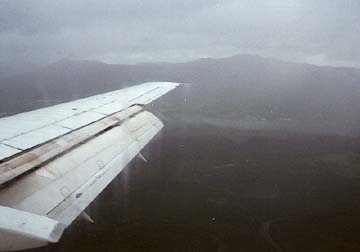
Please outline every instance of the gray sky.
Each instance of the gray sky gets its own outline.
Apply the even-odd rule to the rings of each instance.
[[[50,63],[64,58],[77,59],[93,59],[111,63],[128,63],[160,61],[180,62],[203,57],[221,57],[241,53],[254,53],[291,60],[326,65],[341,65],[360,66],[360,1],[355,0],[210,0],[55,0],[0,0],[0,65],[3,69]]]

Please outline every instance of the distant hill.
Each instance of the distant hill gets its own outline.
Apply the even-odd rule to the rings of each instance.
[[[0,115],[5,113],[10,114],[58,103],[109,91],[147,81],[170,81],[192,83],[191,92],[187,93],[188,102],[192,112],[211,114],[220,114],[229,117],[255,116],[260,118],[277,119],[295,118],[304,121],[335,122],[353,125],[360,125],[360,70],[351,68],[322,67],[306,64],[292,63],[250,55],[238,55],[233,57],[218,59],[207,58],[185,63],[160,63],[129,65],[121,65],[109,64],[93,61],[77,61],[63,60],[32,72],[22,74],[0,80]]]

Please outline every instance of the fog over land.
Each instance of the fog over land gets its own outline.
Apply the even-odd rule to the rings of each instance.
[[[273,59],[250,55],[239,55],[227,58],[217,59],[206,58],[185,63],[152,63],[133,65],[127,65],[107,64],[96,61],[81,61],[63,60],[27,73],[22,74],[0,80],[2,87],[0,113],[6,115],[85,97],[148,81],[170,81],[192,84],[182,90],[182,95],[186,102],[185,109],[198,120],[210,123],[221,124],[225,127],[238,127],[241,123],[243,127],[293,128],[292,129],[345,135],[359,133],[360,119],[358,115],[360,108],[360,91],[359,86],[360,70],[352,68],[322,67],[306,64],[285,62]],[[221,117],[221,122],[206,117],[208,116]],[[182,102],[175,99],[173,103]]]

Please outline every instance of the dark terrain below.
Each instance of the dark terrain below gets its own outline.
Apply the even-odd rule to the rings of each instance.
[[[360,251],[360,218],[359,214],[360,204],[360,139],[356,137],[315,134],[310,132],[282,131],[262,129],[258,130],[235,128],[227,128],[223,126],[200,123],[195,120],[188,120],[181,106],[176,108],[178,112],[174,112],[168,99],[164,97],[152,109],[164,122],[166,126],[162,133],[147,147],[144,154],[149,160],[147,164],[140,160],[134,160],[128,168],[122,172],[91,206],[89,210],[96,224],[78,221],[68,229],[60,243],[36,251],[177,251],[340,251]],[[182,91],[174,91],[176,96]]]
[[[60,242],[41,249],[30,250],[36,252],[115,251],[149,251],[153,252],[183,251],[310,252],[360,252],[360,142],[358,118],[360,110],[358,84],[360,77],[358,70],[325,68],[320,69],[296,65],[284,69],[277,63],[265,73],[273,78],[255,76],[253,71],[242,71],[244,65],[238,65],[238,71],[233,70],[233,78],[238,78],[239,88],[226,77],[218,76],[216,80],[212,79],[207,86],[203,77],[207,71],[194,73],[193,84],[177,89],[148,108],[165,123],[164,131],[143,151],[148,163],[136,158],[89,207],[89,211],[96,224],[77,221],[67,230]],[[45,92],[48,101],[33,100],[34,107],[53,104],[71,98],[54,97]],[[263,89],[266,79],[283,83],[288,82],[293,84],[292,89],[268,87],[266,93]],[[343,84],[344,89],[336,93],[336,84]],[[13,110],[24,110],[23,104]],[[303,79],[294,83],[297,75]],[[190,76],[185,74],[183,82]],[[326,81],[333,80],[328,87]],[[178,80],[170,76],[168,80]],[[257,79],[261,84],[255,85]]]

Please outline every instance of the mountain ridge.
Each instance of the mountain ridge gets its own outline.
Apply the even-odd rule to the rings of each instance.
[[[169,81],[185,83],[192,83],[191,92],[176,91],[174,95],[170,95],[167,101],[179,107],[183,101],[178,98],[186,96],[188,112],[216,115],[220,114],[239,118],[249,116],[256,116],[260,118],[294,118],[301,121],[332,122],[356,125],[360,126],[358,115],[360,111],[360,70],[352,68],[326,67],[299,63],[290,63],[278,60],[249,55],[237,55],[229,58],[213,59],[201,59],[185,63],[147,63],[132,65],[108,64],[95,61],[83,61],[63,60],[32,72],[0,80],[0,113],[13,114],[110,91],[148,81]]]

